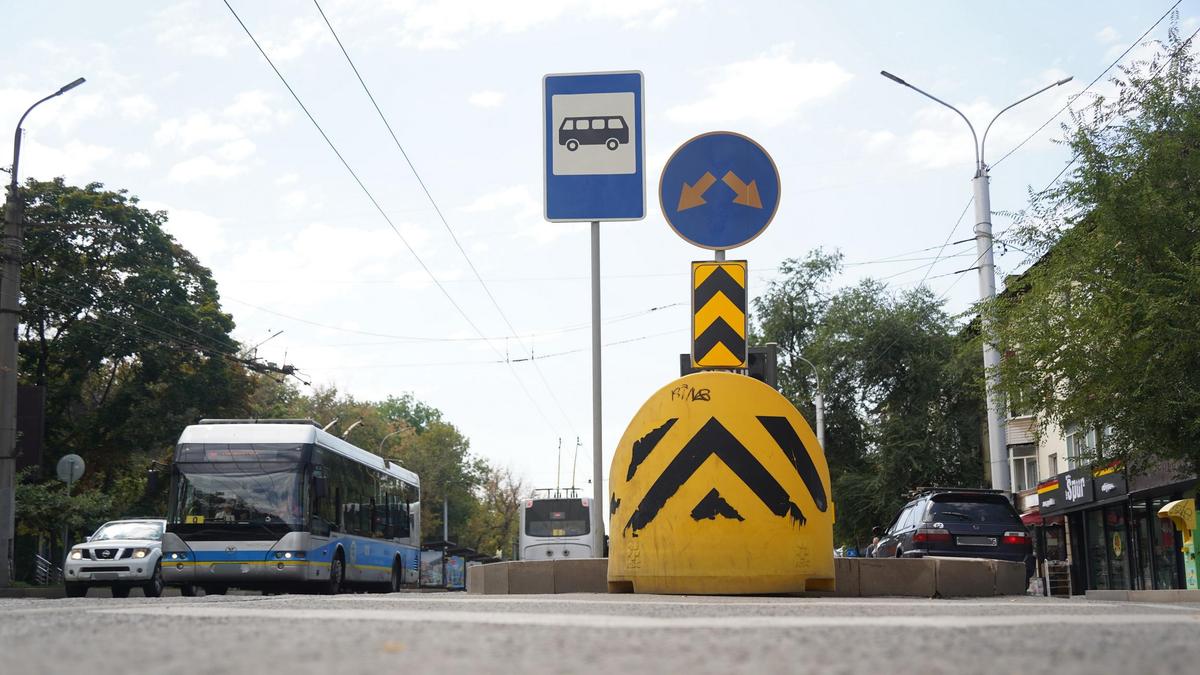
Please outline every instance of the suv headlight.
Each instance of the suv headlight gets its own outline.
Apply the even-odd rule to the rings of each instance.
[[[150,550],[146,548],[139,548],[133,550],[133,558],[138,559],[148,557]]]
[[[82,551],[81,549],[73,549],[70,553],[70,560],[79,560],[83,558]]]

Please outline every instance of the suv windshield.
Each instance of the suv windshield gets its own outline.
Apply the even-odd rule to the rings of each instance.
[[[1019,520],[1008,502],[1001,497],[996,498],[959,495],[939,495],[934,497],[926,521],[937,521],[1020,525]]]
[[[138,522],[118,522],[108,523],[99,528],[92,537],[90,541],[123,540],[161,540],[164,528],[162,523],[146,521]]]

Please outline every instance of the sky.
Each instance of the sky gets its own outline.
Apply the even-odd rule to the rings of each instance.
[[[882,68],[959,107],[979,129],[1003,106],[1069,74],[1076,78],[1004,114],[989,133],[986,159],[999,158],[1049,120],[1054,121],[991,171],[995,232],[1070,160],[1055,114],[1153,25],[1174,2],[720,2],[699,0],[515,1],[324,0],[320,4],[441,213],[443,222],[347,63],[315,4],[300,0],[229,0],[233,7],[386,215],[381,215],[277,77],[223,2],[13,3],[0,30],[0,124],[14,124],[28,105],[81,75],[88,83],[39,107],[25,122],[19,177],[101,183],[139,196],[142,206],[169,212],[168,230],[212,271],[239,338],[265,360],[294,365],[306,380],[368,401],[409,392],[438,408],[470,438],[472,451],[523,476],[532,488],[567,484],[578,437],[577,485],[592,479],[589,226],[543,220],[542,77],[548,73],[635,70],[645,73],[646,219],[602,224],[603,468],[633,415],[652,393],[679,376],[679,354],[689,351],[689,262],[713,256],[687,243],[667,226],[655,199],[663,164],[678,145],[703,132],[726,129],[750,136],[771,154],[782,178],[781,204],[769,229],[728,257],[749,260],[752,299],[777,278],[780,263],[818,248],[845,254],[840,286],[874,276],[900,292],[925,282],[953,314],[967,311],[978,292],[974,251],[969,204],[974,157],[969,130],[954,113],[878,75]],[[1020,251],[1001,246],[995,258],[1000,279],[1029,263]],[[1195,30],[1200,0],[1179,4],[1183,30]],[[1072,104],[1078,109],[1110,87],[1102,82]],[[560,438],[564,456],[561,480],[555,477]],[[7,131],[0,156],[12,156]],[[1166,20],[1147,39],[1166,35]]]

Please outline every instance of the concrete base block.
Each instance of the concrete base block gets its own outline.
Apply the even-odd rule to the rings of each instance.
[[[860,558],[835,558],[835,595],[839,597],[858,597],[860,593]]]
[[[935,564],[937,596],[946,598],[959,597],[975,597],[992,596],[996,589],[996,567],[990,563],[998,562],[974,559],[952,558],[928,558]]]
[[[562,559],[553,561],[553,581],[554,593],[606,593],[608,589],[607,576],[608,560],[604,558],[579,558],[575,559]]]
[[[1027,569],[1025,563],[994,560],[990,561],[995,569],[995,595],[1001,596],[1006,595],[1026,595],[1028,584]]]
[[[485,593],[485,571],[482,565],[473,565],[466,568],[466,589],[468,593],[481,594]]]
[[[507,593],[512,594],[554,594],[554,561],[546,561],[518,561],[499,563],[507,567],[508,575],[508,584]]]
[[[916,558],[893,558],[883,559],[859,558],[860,578],[859,584],[861,597],[886,596],[932,597],[936,590],[936,567],[932,559]]]
[[[482,592],[486,594],[509,594],[508,572],[507,563],[494,563],[478,566],[479,569],[483,570],[483,587]]]

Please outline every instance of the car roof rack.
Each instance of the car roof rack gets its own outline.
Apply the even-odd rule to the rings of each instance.
[[[938,493],[951,492],[981,494],[988,494],[1005,495],[1006,491],[998,489],[976,488],[967,488],[936,486],[921,486],[913,489],[910,493],[910,497],[915,497]]]

